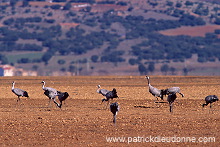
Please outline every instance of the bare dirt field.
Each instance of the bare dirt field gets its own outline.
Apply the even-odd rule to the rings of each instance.
[[[199,26],[193,27],[184,26],[179,28],[173,29],[169,29],[164,31],[160,31],[161,34],[170,36],[185,35],[194,36],[192,37],[198,36],[205,37],[206,33],[211,33],[218,29],[220,29],[220,26],[218,25],[207,25],[203,26]]]
[[[23,146],[27,147],[32,146],[92,146],[186,146],[220,146],[220,101],[213,103],[212,112],[208,106],[203,109],[201,106],[204,102],[205,96],[214,94],[219,96],[220,80],[220,76],[204,77],[150,76],[151,85],[161,89],[171,87],[177,86],[181,87],[181,91],[186,96],[182,98],[179,94],[177,100],[174,104],[173,114],[169,112],[169,105],[166,103],[154,103],[155,98],[148,92],[148,88],[147,81],[144,76],[106,76],[100,77],[96,76],[86,77],[77,76],[73,77],[0,77],[0,114],[1,118],[0,123],[0,146]],[[112,114],[109,109],[105,109],[106,103],[101,105],[102,95],[96,93],[98,83],[104,88],[109,90],[116,88],[120,98],[116,100],[120,106],[120,110],[117,116],[117,122],[115,127],[112,122]],[[55,88],[63,92],[67,91],[70,95],[61,109],[57,107],[52,103],[52,107],[48,107],[48,99],[43,93],[41,82],[42,80],[46,81],[46,86]],[[11,91],[11,85],[12,81],[16,81],[15,88],[20,88],[26,90],[29,94],[31,98],[21,98],[21,102],[17,103],[17,98]]]

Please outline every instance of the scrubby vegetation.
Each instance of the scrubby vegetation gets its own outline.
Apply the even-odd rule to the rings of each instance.
[[[92,12],[92,4],[96,1],[78,0],[60,0],[55,2],[60,2],[65,3],[64,7],[58,4],[46,6],[36,14],[36,7],[32,10],[33,7],[27,1],[23,1],[21,6],[16,6],[17,1],[11,1],[10,5],[0,5],[1,18],[0,21],[4,25],[0,27],[0,50],[6,52],[17,51],[21,52],[26,51],[33,51],[44,52],[41,58],[32,60],[27,58],[18,59],[17,63],[36,63],[43,62],[47,65],[53,56],[58,55],[64,56],[69,55],[82,55],[96,49],[102,49],[101,55],[91,55],[91,60],[93,63],[102,62],[111,62],[115,65],[122,62],[128,62],[129,65],[139,65],[139,72],[144,74],[145,70],[152,72],[154,71],[154,65],[158,60],[165,61],[183,62],[187,59],[191,58],[193,54],[198,54],[198,62],[203,62],[220,60],[220,41],[218,37],[219,29],[212,33],[207,33],[205,37],[177,36],[164,36],[157,31],[186,26],[195,26],[206,25],[207,20],[190,14],[179,8],[195,6],[192,12],[200,16],[205,16],[214,19],[213,23],[220,25],[216,7],[212,10],[217,13],[210,15],[210,9],[203,2],[198,3],[187,1],[183,2],[179,0],[175,3],[168,1],[164,4],[167,8],[159,12],[175,18],[176,19],[157,19],[153,17],[145,18],[144,15],[133,15],[132,3],[121,1],[106,1],[98,2],[98,4],[113,4],[123,6],[129,6],[126,15],[119,15],[119,11],[113,9],[99,13]],[[137,40],[138,38],[144,41],[128,47],[127,50],[118,46],[126,40]],[[88,3],[91,5],[78,11],[71,11],[72,3],[80,3]],[[76,26],[63,29],[62,23],[74,23],[79,24]],[[153,8],[160,4],[158,1],[147,1]],[[63,19],[56,19],[55,11],[59,11],[62,15]],[[2,53],[0,60],[4,63],[8,62],[7,58]],[[28,15],[15,17],[17,13],[34,14],[32,17]],[[127,60],[125,59],[126,53],[134,57]],[[160,68],[162,72],[166,72],[166,66]],[[62,65],[67,62],[59,60],[58,64]],[[116,23],[121,28],[113,28]],[[175,67],[170,70],[175,74]],[[22,13],[19,7],[24,8]],[[148,68],[143,65],[148,63]],[[147,8],[143,14],[148,12]],[[12,10],[10,15],[8,11]],[[32,40],[31,44],[28,40]],[[47,11],[49,9],[52,11]]]

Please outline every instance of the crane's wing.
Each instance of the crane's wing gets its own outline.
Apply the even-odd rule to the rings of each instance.
[[[98,91],[96,91],[104,96],[106,96],[106,94],[110,91],[105,89],[101,89]]]
[[[18,88],[15,88],[11,91],[14,93],[18,96],[24,96],[28,97],[28,93],[27,92],[23,90]]]
[[[180,92],[180,88],[178,87],[170,87],[172,88],[168,88],[168,92],[171,93],[179,93]]]

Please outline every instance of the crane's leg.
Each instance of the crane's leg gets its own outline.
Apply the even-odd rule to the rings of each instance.
[[[51,100],[53,99],[49,98],[48,107],[51,107]]]
[[[17,102],[21,101],[20,100],[20,96],[18,96],[18,98]]]
[[[184,96],[185,95],[179,92],[179,93],[183,98]]]
[[[172,112],[172,109],[173,105],[172,107],[173,103],[170,103],[170,112]]]
[[[109,104],[109,99],[107,102],[106,108],[106,110]]]
[[[62,101],[60,101],[60,103],[58,107],[61,108],[62,106]],[[64,102],[65,102],[65,101],[64,100]]]
[[[113,115],[113,122],[116,127],[116,115]]]
[[[53,99],[54,103],[58,106],[57,107],[61,108],[59,102],[58,104],[55,100],[55,98]]]
[[[202,105],[203,107],[208,105],[208,103],[206,103]]]
[[[157,100],[158,102],[158,98],[155,96],[154,104],[155,103],[156,103]]]
[[[158,108],[159,108],[159,104],[158,97],[155,96],[156,99],[154,101],[155,106]]]

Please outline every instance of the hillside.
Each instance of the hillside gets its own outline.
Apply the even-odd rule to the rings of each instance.
[[[123,0],[99,0],[95,1],[79,0],[70,0],[36,1],[12,1],[9,3],[5,0],[0,0],[0,47],[1,51],[0,58],[3,64],[10,64],[18,68],[34,71],[43,76],[48,75],[138,75],[142,74],[165,75],[220,75],[219,65],[220,55],[220,41],[219,37],[220,31],[220,21],[219,14],[220,6],[217,2],[213,3],[202,1],[190,1],[186,0],[178,1],[171,0],[167,1],[153,0],[145,1],[135,0],[130,2]],[[211,25],[213,29],[206,29]]]

